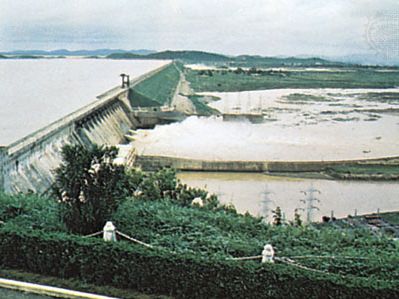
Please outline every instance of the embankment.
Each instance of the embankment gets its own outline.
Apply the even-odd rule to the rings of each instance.
[[[164,167],[170,167],[184,171],[202,171],[249,172],[286,173],[318,173],[325,172],[329,169],[339,166],[370,165],[399,165],[399,157],[392,157],[372,159],[347,160],[335,161],[212,161],[161,156],[137,155],[133,165],[140,167],[144,170],[152,171]]]
[[[54,175],[53,170],[61,163],[61,147],[66,144],[81,144],[85,146],[89,146],[95,143],[101,145],[114,145],[125,142],[125,135],[129,129],[135,128],[139,125],[139,121],[133,115],[130,103],[132,99],[130,95],[131,89],[138,84],[166,68],[168,64],[141,76],[132,81],[129,88],[116,87],[101,95],[90,104],[27,136],[9,145],[0,147],[0,188],[8,193],[32,192],[45,193],[51,185]]]

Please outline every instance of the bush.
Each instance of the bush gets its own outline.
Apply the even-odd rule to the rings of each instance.
[[[10,195],[0,192],[0,221],[6,222],[6,225],[15,225],[25,229],[41,229],[49,231],[64,231],[65,227],[59,217],[59,205],[52,199],[39,196],[34,194],[26,195],[21,194],[17,195]]]
[[[377,280],[381,279],[399,281],[399,271],[397,267],[399,263],[398,246],[393,240],[383,237],[375,237],[369,231],[360,229],[342,230],[329,227],[324,227],[317,229],[311,227],[271,226],[263,224],[260,218],[232,213],[223,209],[218,209],[211,212],[195,207],[185,207],[177,205],[170,201],[145,202],[129,200],[123,203],[114,215],[113,220],[119,230],[138,239],[159,247],[167,248],[176,252],[200,255],[205,259],[216,256],[226,258],[259,255],[266,243],[272,244],[278,257],[308,256],[333,256],[333,258],[309,258],[297,260],[300,264],[316,270],[345,275],[353,275],[361,277],[373,277]]]
[[[215,195],[211,195],[206,191],[202,189],[188,187],[186,184],[181,184],[176,177],[176,171],[171,168],[164,168],[152,173],[145,173],[140,170],[134,169],[129,170],[128,174],[136,191],[134,194],[137,199],[149,201],[169,200],[181,206],[191,206],[193,199],[200,197],[204,204],[204,208],[211,210],[220,207],[220,203]]]
[[[55,170],[56,176],[53,189],[62,207],[62,218],[69,230],[75,233],[86,234],[100,230],[116,209],[121,201],[134,191],[134,187],[125,171],[125,167],[120,165],[116,165],[112,162],[116,157],[118,151],[116,147],[103,147],[95,145],[88,149],[80,145],[67,145],[62,148],[63,163]]]
[[[172,295],[181,298],[371,298],[397,298],[399,294],[399,281],[378,281],[374,279],[346,277],[316,273],[303,270],[284,264],[272,264],[262,265],[258,263],[231,261],[215,258],[206,259],[188,254],[177,254],[161,250],[152,250],[123,242],[109,243],[94,239],[85,239],[58,233],[45,233],[36,231],[24,232],[2,228],[0,232],[1,241],[0,246],[0,265],[4,267],[23,269],[27,271],[66,278],[74,277],[83,281],[103,285],[110,285],[120,288],[129,288],[148,293],[156,293]]]

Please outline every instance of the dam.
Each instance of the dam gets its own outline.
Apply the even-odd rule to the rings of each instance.
[[[131,95],[132,88],[166,68],[171,62],[163,61],[149,62],[145,61],[146,65],[134,64],[127,67],[136,72],[134,77],[129,87],[116,87],[95,97],[82,98],[82,94],[78,96],[74,89],[84,88],[83,97],[91,95],[106,83],[97,79],[85,84],[81,82],[84,75],[78,75],[77,85],[69,84],[71,90],[67,90],[68,82],[57,81],[54,88],[48,94],[44,93],[44,87],[36,88],[36,99],[28,96],[25,102],[19,101],[15,95],[18,91],[15,86],[3,82],[7,88],[2,90],[2,97],[3,107],[1,111],[2,117],[0,140],[0,189],[8,193],[33,192],[43,194],[49,190],[54,177],[53,170],[61,163],[61,147],[66,144],[80,144],[88,147],[93,144],[106,145],[115,145],[125,142],[125,134],[140,124],[140,119],[134,115],[131,103],[134,99]],[[120,69],[113,70],[112,77],[119,82],[119,75]],[[110,63],[106,61],[103,71],[110,71]],[[2,73],[6,73],[7,67],[0,64]],[[45,61],[43,65],[52,64],[58,60]],[[80,60],[75,63],[85,66],[86,61]],[[6,61],[18,65],[21,61]],[[89,71],[100,71],[97,67]],[[58,63],[66,63],[62,58]],[[43,102],[50,103],[48,108]],[[14,122],[4,121],[11,118]],[[24,62],[30,64],[35,63],[30,61]],[[126,61],[122,64],[126,67]],[[43,114],[42,118],[37,116]],[[15,109],[11,114],[11,109]]]
[[[222,202],[235,204],[239,212],[259,213],[265,186],[275,193],[275,203],[291,214],[292,207],[298,207],[298,194],[313,184],[322,191],[324,206],[320,206],[320,216],[334,209],[337,216],[344,216],[350,211],[369,213],[379,209],[386,211],[397,209],[396,199],[398,195],[397,176],[385,182],[351,182],[330,180],[281,178],[277,179],[264,175],[281,172],[318,172],[337,165],[344,166],[349,163],[399,165],[397,102],[378,102],[375,98],[386,92],[396,94],[399,90],[359,90],[323,89],[254,91],[239,93],[210,93],[220,99],[208,104],[220,111],[219,115],[205,117],[176,109],[177,97],[181,103],[187,90],[180,72],[173,62],[157,62],[151,63],[132,76],[129,86],[119,86],[100,94],[110,82],[115,85],[120,82],[119,73],[130,73],[125,67],[112,73],[112,80],[104,74],[99,77],[90,71],[78,77],[80,83],[86,77],[95,76],[93,85],[74,86],[88,91],[82,95],[61,95],[59,101],[49,101],[40,96],[40,89],[26,95],[26,103],[14,100],[12,88],[5,92],[5,109],[1,110],[0,159],[0,188],[8,193],[33,192],[44,194],[49,191],[54,177],[53,171],[61,162],[60,150],[64,144],[98,145],[118,145],[121,154],[117,162],[138,166],[145,170],[155,170],[161,167],[172,167],[182,171],[177,175],[183,183],[202,188],[218,195]],[[176,80],[168,90],[156,85],[146,84],[151,96],[144,95],[139,87],[165,71],[175,72]],[[51,85],[55,96],[67,90],[61,82],[54,81]],[[237,107],[243,102],[247,103],[240,112],[256,119],[243,118],[227,106]],[[164,104],[155,101],[159,93],[172,96]],[[45,102],[51,102],[42,110],[34,108]],[[4,121],[7,117],[16,120],[14,124]],[[13,114],[12,105],[21,113],[17,115]],[[86,66],[86,59],[75,62]],[[341,202],[339,210],[336,206],[336,199]],[[108,60],[106,70],[111,70]],[[146,102],[156,106],[141,105]],[[126,60],[119,64],[125,66]],[[157,78],[157,83],[164,81]]]

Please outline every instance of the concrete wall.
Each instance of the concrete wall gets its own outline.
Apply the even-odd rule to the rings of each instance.
[[[124,142],[126,133],[132,128],[136,128],[138,122],[132,114],[129,99],[129,89],[116,87],[101,95],[90,104],[39,130],[7,146],[0,149],[0,188],[8,193],[15,193],[31,191],[41,193],[48,191],[54,178],[53,170],[58,167],[61,161],[61,147],[66,144],[81,144],[85,146],[89,146],[95,143],[101,145],[114,145]],[[131,82],[131,87],[137,84],[167,67],[163,66],[136,79]]]
[[[137,155],[133,165],[140,167],[144,170],[152,171],[164,167],[172,167],[179,170],[194,171],[215,171],[238,172],[317,172],[322,171],[331,166],[338,165],[352,164],[356,163],[360,164],[375,163],[389,164],[391,162],[397,163],[398,157],[375,159],[336,161],[212,161],[188,159],[173,157],[157,156]]]

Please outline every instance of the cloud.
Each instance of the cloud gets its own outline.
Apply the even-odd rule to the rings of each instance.
[[[30,48],[40,47],[46,49],[64,47],[75,49],[79,47],[90,48],[106,47],[167,49],[198,49],[222,52],[229,54],[254,53],[265,55],[296,55],[300,54],[345,55],[357,52],[361,53],[369,50],[364,37],[367,20],[379,11],[399,10],[399,6],[396,0],[373,1],[341,0],[324,1],[320,0],[221,0],[217,1],[207,0],[198,1],[194,0],[108,0],[67,0],[63,1],[49,0],[28,0],[20,1],[0,0],[0,46],[2,50],[21,47]]]

